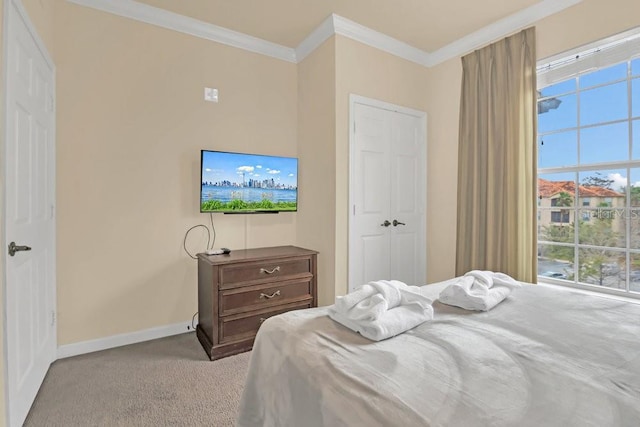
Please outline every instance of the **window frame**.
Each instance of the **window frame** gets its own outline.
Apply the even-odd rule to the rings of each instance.
[[[573,175],[576,187],[580,185],[580,173],[606,170],[626,170],[625,201],[624,212],[627,219],[624,224],[625,247],[594,246],[580,243],[580,227],[578,219],[585,217],[584,209],[589,209],[593,197],[586,196],[583,200],[588,200],[589,204],[585,206],[580,194],[574,194],[574,203],[559,210],[551,198],[550,206],[542,206],[538,200],[537,213],[538,222],[545,211],[561,215],[564,220],[563,212],[573,211],[574,224],[575,229],[572,243],[552,242],[540,239],[540,231],[536,237],[539,253],[542,246],[571,247],[573,251],[573,280],[562,280],[538,275],[538,281],[547,282],[609,294],[613,294],[640,300],[640,290],[631,290],[632,267],[630,260],[640,258],[640,248],[632,249],[631,226],[632,211],[640,208],[631,206],[632,169],[640,169],[640,158],[633,160],[633,129],[635,121],[640,123],[640,116],[633,116],[632,94],[633,84],[636,79],[640,85],[640,74],[633,75],[632,62],[640,57],[640,27],[590,45],[590,51],[584,46],[579,54],[575,50],[538,63],[538,93],[549,86],[575,79],[575,90],[538,98],[538,103],[553,98],[576,94],[577,121],[575,126],[538,133],[536,141],[541,141],[544,136],[562,132],[575,131],[578,154],[576,165],[544,168],[537,168],[537,176],[560,173]],[[584,164],[580,163],[580,146],[581,130],[626,122],[628,130],[627,142],[628,156],[626,160]],[[620,83],[626,81],[627,91],[627,114],[625,118],[585,125],[581,125],[580,102],[580,93],[585,91]],[[624,289],[617,289],[595,284],[579,282],[579,255],[581,250],[593,249],[624,254]],[[581,76],[588,75],[603,69],[615,66],[626,62],[626,77],[584,87],[579,84]],[[566,222],[552,222],[550,224],[566,224]],[[639,142],[640,135],[636,135]]]

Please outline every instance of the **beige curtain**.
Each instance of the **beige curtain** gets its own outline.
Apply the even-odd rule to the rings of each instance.
[[[462,57],[463,71],[459,133],[457,245],[456,262],[456,274],[461,275],[472,269],[494,270],[506,273],[519,280],[535,283],[537,275],[536,218],[536,183],[537,163],[536,134],[537,122],[535,28],[531,28]]]

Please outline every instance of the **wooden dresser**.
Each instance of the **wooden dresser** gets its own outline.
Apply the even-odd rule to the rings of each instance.
[[[207,255],[203,253],[198,254],[198,316],[197,337],[212,361],[252,349],[255,336],[262,322],[272,316],[292,310],[317,306],[317,252],[293,246],[282,246],[231,251],[228,255]]]

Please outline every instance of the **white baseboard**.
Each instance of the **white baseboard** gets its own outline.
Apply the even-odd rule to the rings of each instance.
[[[107,337],[70,344],[59,346],[57,350],[57,359],[65,358],[88,353],[151,340],[195,331],[191,326],[191,321],[184,322],[128,333],[115,335]]]

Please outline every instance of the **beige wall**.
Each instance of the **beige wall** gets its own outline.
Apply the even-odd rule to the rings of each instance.
[[[459,59],[454,59],[427,71],[428,91],[428,104],[427,111],[429,122],[427,135],[429,143],[428,172],[428,238],[427,257],[428,279],[430,283],[447,279],[455,276],[457,200],[458,121],[460,101],[461,70]]]
[[[354,94],[371,98],[422,111],[426,111],[429,95],[427,89],[426,70],[421,66],[342,36],[336,36],[336,130],[335,143],[336,147],[335,166],[336,174],[335,181],[336,203],[335,218],[336,226],[334,232],[336,237],[335,258],[335,295],[342,295],[347,292],[348,274],[348,224],[349,166],[349,95]],[[431,148],[428,142],[428,159],[431,155]],[[430,215],[430,202],[428,201],[427,217]],[[426,121],[429,128],[430,118]]]
[[[608,1],[594,0],[582,0],[584,1],[564,11],[535,23],[537,31],[537,54],[539,60],[621,32],[640,25],[640,2],[633,0],[612,0]]]
[[[429,104],[427,111],[429,119],[428,133],[429,145],[428,195],[429,205],[429,237],[428,264],[430,281],[446,279],[454,275],[455,257],[458,123],[460,88],[462,73],[460,58],[455,58],[428,70]],[[584,0],[583,2],[562,12],[535,23],[537,36],[537,57],[541,59],[577,47],[640,25],[640,2],[633,0],[614,0],[605,2],[598,0]]]
[[[335,38],[333,36],[298,65],[298,139],[300,202],[297,224],[297,240],[299,245],[319,251],[318,262],[318,305],[328,305],[334,302],[335,265],[334,260],[336,240],[335,231],[336,181],[336,162],[335,131],[336,127],[335,104]]]
[[[57,112],[58,288],[58,344],[62,345],[187,321],[197,309],[197,264],[181,250],[185,231],[194,224],[208,223],[210,217],[199,213],[200,148],[290,156],[297,156],[297,74],[296,65],[68,3],[57,3],[55,29],[58,106]],[[216,245],[235,249],[296,243],[296,213],[273,215],[214,215],[217,234]],[[186,244],[193,252],[205,250],[204,232],[195,229]],[[218,87],[221,101],[217,104],[203,101],[203,87]]]
[[[3,255],[0,259],[0,281],[2,288],[0,291],[0,307],[2,307],[2,315],[0,315],[0,426],[6,425],[5,390],[6,385],[4,379],[5,368],[4,349],[4,324],[5,312],[4,308],[5,264],[5,258]],[[4,47],[2,47],[2,53],[0,57],[0,87],[0,146],[4,152],[5,127],[4,123],[5,109],[5,96],[4,91],[5,87],[4,80],[4,62],[5,56]],[[3,183],[5,161],[3,159],[0,163],[0,220],[4,225],[4,181]],[[0,46],[4,46],[4,0],[0,0]],[[2,226],[2,231],[0,231],[0,240],[4,243],[4,226]]]

